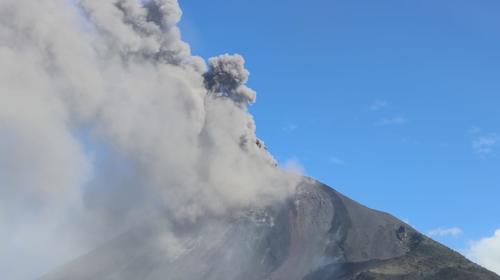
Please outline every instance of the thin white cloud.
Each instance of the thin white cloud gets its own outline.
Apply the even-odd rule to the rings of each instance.
[[[388,102],[384,100],[377,100],[370,104],[369,109],[372,111],[378,111],[383,109],[388,106]]]
[[[474,126],[476,127],[471,127],[473,128],[469,129],[469,133],[472,135],[476,135],[480,133],[481,133],[482,129],[481,131],[481,128]]]
[[[428,232],[428,235],[431,237],[447,237],[449,236],[456,237],[462,233],[462,229],[455,227],[447,228],[441,227],[432,230]]]
[[[500,135],[495,133],[485,134],[483,135],[476,133],[473,139],[472,143],[472,147],[475,153],[481,156],[482,157],[490,156],[490,155],[494,154],[495,150],[500,146]]]
[[[500,229],[495,231],[494,236],[484,238],[477,241],[471,242],[470,246],[466,253],[467,257],[484,267],[499,274],[500,274]]]
[[[342,159],[338,157],[335,156],[330,158],[330,161],[332,164],[341,166],[346,164],[346,162]]]
[[[378,126],[396,126],[405,124],[407,121],[407,119],[402,116],[396,116],[392,117],[386,117],[379,120],[375,125]]]
[[[282,129],[284,132],[291,133],[298,129],[300,127],[297,124],[293,123],[288,123],[282,127]]]

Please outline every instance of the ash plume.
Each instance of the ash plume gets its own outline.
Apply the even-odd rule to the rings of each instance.
[[[256,93],[245,85],[248,79],[249,73],[244,67],[244,59],[239,55],[230,55],[220,55],[222,56],[214,57],[209,59],[209,70],[204,75],[206,88],[211,92],[218,93],[222,96],[228,97],[238,104],[246,105],[255,102],[256,97]]]
[[[166,228],[167,240],[175,240],[175,231],[205,219],[250,206],[262,206],[285,197],[295,186],[299,177],[281,171],[255,134],[255,124],[246,107],[255,101],[255,92],[246,85],[249,73],[244,67],[244,59],[238,55],[224,55],[209,59],[207,66],[202,58],[192,55],[188,44],[182,40],[177,24],[182,15],[176,0],[90,0],[71,1],[63,0],[2,0],[0,4],[0,234],[1,245],[0,268],[4,279],[29,279],[88,250],[94,246],[145,220]]]

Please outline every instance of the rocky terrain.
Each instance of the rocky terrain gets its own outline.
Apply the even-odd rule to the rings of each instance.
[[[142,279],[153,280],[168,279],[211,280],[231,279],[262,280],[300,279],[307,280],[446,280],[464,280],[468,279],[485,280],[500,280],[499,276],[469,261],[457,253],[419,233],[408,225],[388,214],[367,208],[320,183],[308,179],[298,188],[294,197],[285,202],[263,209],[248,209],[237,211],[227,217],[208,218],[196,224],[176,226],[174,233],[166,235],[161,225],[148,223],[128,232],[90,253],[41,278],[43,280],[61,280],[66,279],[79,280],[110,279],[133,280]]]

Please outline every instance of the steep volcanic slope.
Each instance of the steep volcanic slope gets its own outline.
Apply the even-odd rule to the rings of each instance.
[[[76,260],[57,271],[42,278],[44,280],[57,280],[68,279],[77,280],[104,279],[136,280],[185,279],[189,280],[206,279],[237,279],[254,280],[271,279],[275,280],[288,279],[320,280],[335,279],[343,280],[450,279],[486,279],[499,280],[498,276],[470,262],[458,254],[420,234],[406,224],[387,214],[369,209],[355,202],[326,186],[310,180],[306,180],[297,190],[295,197],[266,209],[249,209],[234,212],[230,217],[218,217],[208,218],[196,225],[177,225],[174,232],[167,234],[162,225],[147,223],[117,238],[106,245]]]

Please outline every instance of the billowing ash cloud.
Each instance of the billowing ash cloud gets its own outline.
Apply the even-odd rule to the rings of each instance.
[[[221,96],[228,97],[238,104],[246,105],[255,102],[256,97],[256,93],[245,85],[248,79],[249,73],[244,67],[244,58],[238,55],[231,56],[226,54],[209,59],[209,70],[204,74],[206,87],[211,92],[221,94]]]
[[[238,55],[224,55],[210,59],[207,67],[201,58],[191,55],[188,44],[182,41],[177,23],[182,15],[176,0],[137,1],[133,0],[81,0],[76,3],[65,0],[1,0],[0,5],[0,191],[0,270],[4,279],[22,279],[31,277],[75,256],[130,226],[146,219],[157,221],[169,220],[173,223],[193,223],[207,216],[218,216],[238,208],[265,204],[285,196],[294,185],[295,178],[280,171],[255,134],[255,125],[246,107],[255,100],[255,92],[246,86],[249,73],[244,67],[244,59]]]

